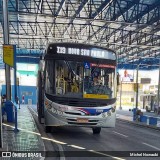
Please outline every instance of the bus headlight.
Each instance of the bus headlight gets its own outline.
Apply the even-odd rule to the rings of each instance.
[[[108,111],[107,114],[109,116],[111,116],[111,111]]]
[[[58,114],[61,115],[64,113],[62,111],[58,111]]]
[[[57,110],[54,108],[52,108],[52,112],[55,113],[57,113]]]
[[[106,114],[104,113],[102,113],[102,117],[105,118],[106,116]]]

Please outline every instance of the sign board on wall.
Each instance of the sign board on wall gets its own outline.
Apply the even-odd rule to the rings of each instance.
[[[119,70],[118,74],[120,75],[122,83],[123,82],[133,82],[134,80],[134,71],[132,70]]]
[[[141,84],[150,84],[151,82],[151,78],[141,78]]]
[[[15,53],[14,55],[15,51],[15,46],[13,45],[3,45],[3,59],[4,63],[8,64],[9,66],[14,67],[14,59]]]

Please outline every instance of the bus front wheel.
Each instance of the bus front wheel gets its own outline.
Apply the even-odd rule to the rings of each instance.
[[[92,128],[93,134],[100,134],[101,130],[101,127],[94,127],[96,128]]]

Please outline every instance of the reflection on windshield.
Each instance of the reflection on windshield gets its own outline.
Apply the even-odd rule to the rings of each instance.
[[[83,91],[83,63],[79,62],[63,61],[59,61],[61,60],[57,61],[56,62],[56,93],[57,95],[61,95],[73,97],[82,97]]]

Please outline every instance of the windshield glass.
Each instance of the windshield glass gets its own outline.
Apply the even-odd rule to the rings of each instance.
[[[60,60],[56,60],[56,63],[54,63],[50,60],[48,60],[46,66],[46,90],[49,94],[53,94],[65,96],[70,97],[87,98],[91,98],[106,99],[115,98],[115,66],[110,65],[106,64],[97,64],[85,62],[64,61]],[[55,68],[55,73],[53,73],[53,68]],[[54,83],[55,87],[51,84]],[[55,75],[55,81],[53,80]]]
[[[90,67],[84,69],[84,97],[89,98],[97,98],[106,99],[115,98],[115,66],[113,66],[105,64],[96,64],[90,63]]]

